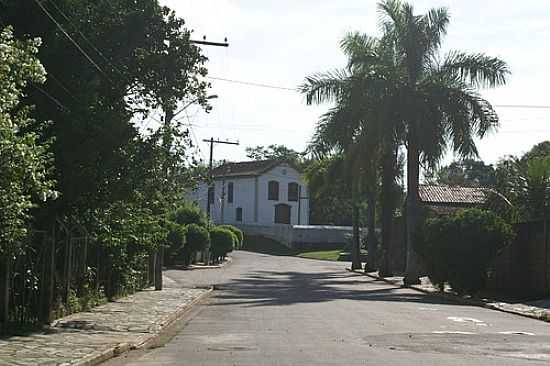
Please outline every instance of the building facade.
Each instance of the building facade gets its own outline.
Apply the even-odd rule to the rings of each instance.
[[[210,199],[210,216],[214,223],[218,224],[275,226],[280,225],[309,225],[309,209],[308,190],[297,168],[288,163],[274,160],[265,160],[234,163],[227,163],[213,170],[213,183],[209,190],[207,183],[202,183],[194,193],[194,199],[203,210],[207,211],[208,201]]]

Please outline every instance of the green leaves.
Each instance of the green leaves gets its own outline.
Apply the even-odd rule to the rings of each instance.
[[[44,81],[45,71],[40,62],[35,55],[38,51],[39,40],[20,41],[14,38],[12,28],[8,27],[0,31],[0,171],[0,254],[13,254],[22,249],[21,243],[26,236],[30,210],[37,203],[53,196],[52,190],[54,183],[50,178],[51,168],[51,156],[48,151],[49,141],[41,143],[37,134],[27,130],[33,121],[29,116],[30,108],[20,105],[25,86],[31,82],[39,83]]]

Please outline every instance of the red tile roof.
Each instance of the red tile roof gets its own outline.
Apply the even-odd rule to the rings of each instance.
[[[492,190],[487,188],[461,187],[437,185],[420,185],[419,190],[420,201],[424,203],[431,204],[465,205],[480,205],[485,203],[487,199],[487,194]]]

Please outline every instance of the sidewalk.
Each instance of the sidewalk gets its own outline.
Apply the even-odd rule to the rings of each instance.
[[[518,302],[505,302],[487,298],[478,298],[467,296],[461,296],[455,293],[447,287],[443,293],[433,286],[427,277],[421,277],[421,285],[414,285],[408,287],[418,291],[456,301],[470,305],[479,306],[491,309],[545,321],[550,322],[550,298],[522,303]],[[393,285],[403,287],[403,276],[386,277],[386,278],[379,277],[377,272],[366,273],[358,271],[353,271],[377,279],[382,280]]]
[[[87,365],[95,365],[128,350],[143,347],[155,340],[163,330],[181,316],[195,303],[210,293],[210,289],[193,289],[167,288],[161,291],[148,289],[118,300],[95,308],[88,312],[77,313],[55,321],[47,332],[37,333],[27,336],[18,336],[0,339],[0,365]]]

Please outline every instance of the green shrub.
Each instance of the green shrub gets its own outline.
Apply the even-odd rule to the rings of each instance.
[[[207,218],[205,212],[200,209],[196,204],[189,203],[185,203],[174,211],[170,216],[170,220],[181,225],[196,224],[202,226],[207,226]]]
[[[194,252],[195,253],[207,249],[210,245],[210,236],[208,231],[206,227],[195,224],[190,224],[186,226],[186,245],[184,246],[183,255],[185,260],[185,264],[190,264],[190,260]]]
[[[232,225],[221,225],[217,227],[228,229],[235,235],[237,239],[236,244],[234,247],[236,249],[241,249],[243,245],[244,237],[244,235],[242,231],[238,228]]]
[[[211,250],[212,256],[215,261],[218,261],[224,257],[225,255],[233,250],[235,242],[239,241],[238,240],[234,233],[226,228],[218,227],[213,227],[210,232],[211,244]]]
[[[167,261],[167,264],[172,264],[178,259],[183,259],[183,250],[186,240],[187,230],[185,226],[175,223],[169,223],[168,228],[167,241],[168,247],[165,252],[165,257]]]
[[[487,279],[487,271],[491,261],[498,255],[499,251],[512,241],[514,234],[511,226],[493,212],[477,209],[462,209],[447,216],[428,219],[420,232],[417,250],[424,259],[426,263],[429,279],[436,285],[442,289],[447,281],[455,291],[462,294],[467,293],[473,294],[484,287]]]

